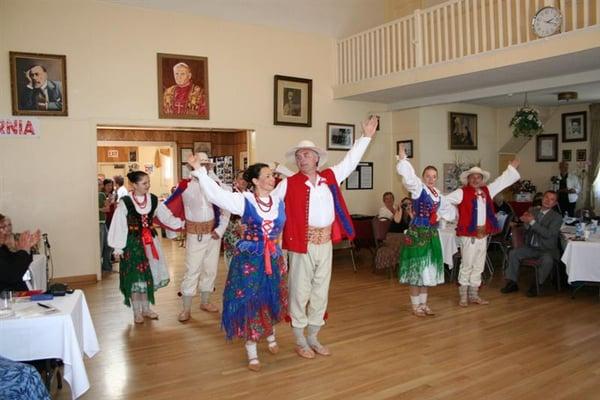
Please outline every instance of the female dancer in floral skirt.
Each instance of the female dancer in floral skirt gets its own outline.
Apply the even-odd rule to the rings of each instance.
[[[413,200],[413,207],[414,217],[409,228],[406,232],[406,241],[402,251],[399,266],[399,281],[410,285],[409,291],[413,314],[420,317],[434,314],[428,305],[428,287],[435,286],[444,282],[444,268],[442,250],[436,223],[442,214],[446,220],[453,220],[455,216],[454,208],[444,201],[440,193],[434,186],[437,179],[437,169],[432,166],[425,167],[422,176],[423,180],[416,176],[414,169],[407,159],[404,147],[400,146],[398,158],[397,171],[403,178],[404,185],[410,193]]]
[[[279,198],[271,194],[275,181],[271,169],[265,164],[254,164],[245,171],[244,178],[253,188],[253,192],[232,193],[224,190],[209,178],[204,167],[202,167],[193,156],[187,161],[194,169],[193,175],[199,179],[200,186],[210,202],[237,215],[241,215],[241,224],[246,228],[236,246],[236,250],[230,264],[223,296],[223,306],[222,325],[228,340],[236,337],[244,339],[248,360],[248,368],[253,371],[261,370],[257,350],[257,343],[261,338],[266,337],[269,353],[276,354],[278,350],[275,334],[274,325],[286,316],[288,307],[287,267],[277,240],[282,231],[285,220],[284,202]]]

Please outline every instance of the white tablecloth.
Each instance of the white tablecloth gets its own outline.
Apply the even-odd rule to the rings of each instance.
[[[456,235],[456,225],[452,224],[448,224],[446,227],[438,229],[442,249],[443,261],[451,268],[453,268],[453,256],[458,250],[458,245]]]
[[[28,270],[22,279],[27,282],[26,283],[30,291],[31,290],[47,290],[46,265],[46,256],[38,254],[34,254],[33,259],[30,265]]]
[[[50,314],[44,314],[45,309],[39,306],[35,302],[15,303],[16,318],[0,319],[0,355],[15,361],[26,361],[40,359],[61,359],[64,363],[64,378],[70,385],[73,399],[79,397],[89,389],[89,382],[83,360],[83,353],[92,358],[99,350],[99,346],[94,327],[85,298],[81,290],[76,290],[73,294],[62,297],[56,297],[52,300],[41,302],[54,307],[60,311]]]
[[[575,241],[569,240],[567,244],[561,260],[566,266],[566,272],[568,276],[568,283],[579,281],[594,282],[600,282],[600,235],[594,235],[587,241]]]

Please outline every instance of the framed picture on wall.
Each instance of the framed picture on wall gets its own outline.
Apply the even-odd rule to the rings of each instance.
[[[449,148],[452,150],[476,150],[477,148],[478,129],[477,122],[477,114],[467,114],[465,113],[449,112]]]
[[[583,112],[565,113],[561,114],[562,122],[562,142],[570,142],[587,141],[587,114],[584,110]]]
[[[157,53],[158,73],[158,102],[159,118],[164,119],[209,119],[208,62],[207,57],[167,54]]]
[[[406,140],[402,141],[397,141],[396,144],[396,156],[397,154],[398,156],[399,152],[400,145],[403,145],[407,156],[407,158],[413,158],[413,140]]]
[[[137,151],[135,150],[131,150],[133,151],[129,151],[129,153],[128,158],[129,162],[137,162]]]
[[[187,179],[191,177],[191,169],[184,163],[185,164],[181,164],[180,171],[180,179]]]
[[[346,190],[368,190],[373,189],[373,162],[360,162],[356,168],[346,180]]]
[[[191,148],[180,148],[180,162],[183,163],[187,163],[189,156],[193,154],[193,149]]]
[[[562,161],[568,161],[568,162],[572,160],[572,150],[562,150]]]
[[[245,152],[240,152],[239,158],[240,156],[240,165],[239,169],[244,170],[247,168],[249,163],[248,158],[248,152],[244,151]]]
[[[536,136],[536,161],[541,162],[553,162],[558,161],[558,134],[544,134]]]
[[[585,149],[577,149],[576,154],[576,161],[580,162],[581,161],[587,161],[587,150]]]
[[[274,125],[280,125],[312,127],[312,80],[308,79],[275,75],[274,80]]]
[[[211,142],[194,142],[193,145],[193,149],[194,153],[203,152],[207,154],[209,158],[210,157],[212,156],[212,147]]]
[[[66,55],[39,54],[33,53],[10,52],[11,93],[12,97],[12,115],[62,116],[68,116],[67,89],[66,64]]]
[[[336,123],[327,123],[327,150],[349,150],[354,143],[355,131],[355,125]]]

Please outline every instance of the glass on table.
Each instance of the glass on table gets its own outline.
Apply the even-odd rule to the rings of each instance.
[[[13,295],[12,291],[8,290],[5,290],[0,292],[0,310],[10,310],[12,309],[13,299]]]

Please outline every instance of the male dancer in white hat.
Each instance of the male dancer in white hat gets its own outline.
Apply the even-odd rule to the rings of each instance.
[[[345,238],[352,239],[354,235],[354,228],[339,186],[355,169],[367,148],[377,128],[377,120],[375,116],[362,123],[364,136],[357,140],[341,162],[330,168],[318,172],[318,166],[323,165],[327,157],[327,153],[308,140],[302,141],[286,153],[286,158],[295,161],[299,172],[283,180],[275,190],[281,197],[285,197],[286,213],[286,222],[283,234],[283,248],[289,251],[290,268],[289,275],[289,307],[292,325],[296,339],[296,351],[299,356],[306,358],[315,358],[315,353],[326,356],[331,354],[329,349],[318,342],[317,336],[320,329],[325,323],[332,262],[332,244]],[[308,339],[303,333],[307,327]]]
[[[200,290],[201,300],[200,309],[210,313],[218,312],[218,308],[210,302],[210,297],[214,289],[214,284],[216,277],[221,243],[221,239],[228,224],[230,213],[226,211],[222,211],[208,201],[202,192],[197,178],[182,180],[173,194],[163,203],[158,207],[163,207],[170,211],[173,215],[185,221],[186,239],[186,271],[181,286],[181,293],[184,307],[178,317],[179,322],[184,322],[190,319],[191,313],[192,300],[198,289]],[[217,177],[212,170],[212,162],[205,152],[196,153],[201,163],[207,166],[213,179],[220,183]]]
[[[459,282],[460,306],[465,307],[470,303],[479,304],[490,304],[479,296],[479,288],[481,284],[481,275],[484,269],[487,251],[487,236],[501,231],[494,213],[493,197],[504,189],[519,180],[520,176],[517,170],[519,163],[519,159],[513,159],[501,176],[488,185],[485,185],[490,176],[489,172],[478,167],[474,167],[460,174],[460,181],[464,186],[449,194],[445,197],[448,202],[457,206],[458,212],[458,223],[456,231],[460,242],[462,260],[460,265]]]

